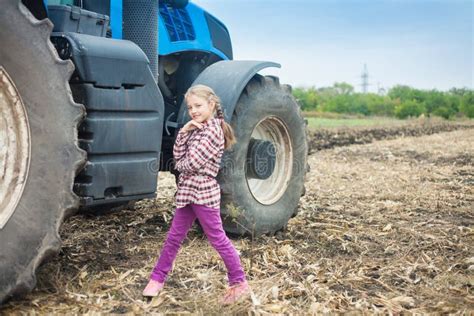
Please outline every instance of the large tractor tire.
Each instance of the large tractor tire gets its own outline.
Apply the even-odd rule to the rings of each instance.
[[[76,210],[79,201],[72,190],[76,170],[84,163],[85,155],[77,146],[77,127],[84,114],[83,108],[73,102],[68,82],[73,70],[72,62],[60,61],[49,38],[53,26],[49,20],[38,21],[19,0],[2,0],[0,14],[0,303],[12,296],[30,291],[35,285],[35,270],[42,260],[60,249],[58,230],[66,212]]]
[[[291,93],[289,86],[279,84],[277,77],[255,75],[248,84],[240,97],[233,114],[231,123],[238,141],[231,150],[225,152],[221,170],[218,176],[222,191],[221,210],[226,231],[235,234],[258,235],[266,233],[273,233],[285,227],[288,221],[296,212],[299,200],[304,190],[304,179],[307,162],[307,151],[306,126],[299,107]]]

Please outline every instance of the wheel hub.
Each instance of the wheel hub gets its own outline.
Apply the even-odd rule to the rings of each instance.
[[[291,140],[287,126],[280,118],[273,116],[268,116],[257,124],[252,133],[247,154],[248,161],[246,171],[246,177],[248,186],[250,191],[256,200],[265,205],[271,205],[280,199],[286,191],[292,174],[293,156],[293,150]]]
[[[276,157],[276,151],[275,147],[272,142],[264,140],[251,139],[249,146],[247,158],[247,174],[248,178],[260,179],[262,180],[267,179],[271,176],[273,172],[275,167]]]
[[[30,142],[30,133],[26,111],[22,100],[13,82],[4,68],[0,66],[0,229],[2,229],[14,212],[21,196],[26,182],[29,164]]]

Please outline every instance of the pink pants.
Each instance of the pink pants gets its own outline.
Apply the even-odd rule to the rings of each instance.
[[[227,269],[229,284],[232,285],[245,281],[245,275],[241,265],[239,256],[234,247],[224,232],[220,215],[220,210],[207,207],[207,206],[195,204],[189,204],[182,208],[177,208],[168,234],[159,258],[155,266],[151,275],[151,279],[161,282],[164,282],[171,268],[180,247],[195,219],[198,219],[209,241],[214,248],[220,255],[224,262]]]

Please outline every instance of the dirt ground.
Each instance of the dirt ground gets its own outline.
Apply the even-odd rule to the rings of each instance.
[[[465,313],[474,311],[474,128],[416,137],[405,137],[315,151],[308,157],[311,169],[306,181],[307,194],[301,199],[298,215],[290,220],[287,229],[272,236],[263,236],[253,242],[248,239],[232,239],[239,251],[254,294],[241,303],[228,307],[219,307],[218,300],[226,285],[225,266],[197,229],[191,231],[182,249],[164,291],[152,301],[143,300],[141,292],[158,254],[171,220],[173,207],[174,179],[167,173],[160,174],[158,199],[139,202],[134,209],[106,215],[80,214],[67,220],[60,231],[64,246],[59,254],[38,270],[38,285],[34,292],[21,299],[10,301],[1,309],[0,313],[172,313],[223,314],[240,312],[261,314],[286,313],[306,314],[330,312],[418,312]]]

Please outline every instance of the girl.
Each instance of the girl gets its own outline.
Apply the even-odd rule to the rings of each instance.
[[[220,188],[215,178],[218,172],[221,159],[224,150],[229,148],[236,142],[232,127],[225,122],[219,99],[211,88],[203,85],[197,85],[190,88],[185,95],[189,115],[192,120],[185,124],[178,134],[174,146],[173,153],[175,161],[175,168],[180,172],[176,197],[176,211],[168,234],[159,258],[153,270],[148,284],[143,292],[143,296],[156,296],[162,290],[167,275],[171,268],[180,246],[195,219],[198,219],[210,243],[220,255],[224,262],[227,269],[230,286],[223,297],[221,303],[227,304],[233,303],[250,292],[241,264],[239,256],[232,244],[225,234],[220,215]]]

